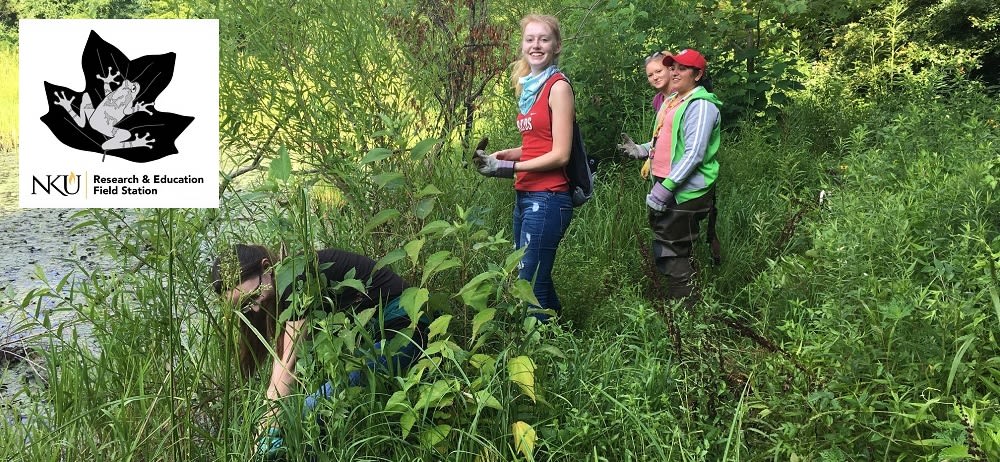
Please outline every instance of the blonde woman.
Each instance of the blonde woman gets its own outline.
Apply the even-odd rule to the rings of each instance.
[[[568,178],[564,168],[569,161],[575,115],[573,90],[567,78],[558,68],[558,59],[563,49],[558,19],[547,15],[527,15],[522,20],[521,58],[513,65],[512,77],[519,110],[515,123],[522,137],[522,145],[488,154],[481,150],[475,154],[480,174],[492,177],[515,178],[516,199],[513,214],[513,237],[516,248],[527,247],[520,266],[519,278],[533,282],[534,294],[542,308],[560,313],[561,304],[551,277],[558,246],[574,214]],[[543,321],[548,319],[548,314],[536,313],[536,317]]]

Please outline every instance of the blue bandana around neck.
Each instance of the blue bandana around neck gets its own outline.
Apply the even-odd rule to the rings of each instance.
[[[553,64],[537,74],[524,76],[519,79],[522,89],[518,102],[519,110],[522,115],[526,115],[537,99],[540,91],[543,87],[545,82],[553,75],[560,70]]]

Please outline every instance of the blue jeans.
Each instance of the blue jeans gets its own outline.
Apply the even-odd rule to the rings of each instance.
[[[520,263],[519,278],[534,282],[533,292],[542,308],[551,309],[558,312],[562,309],[551,276],[558,245],[569,225],[573,215],[572,199],[569,193],[543,192],[527,192],[517,191],[513,215],[514,248],[528,247]],[[547,321],[548,315],[536,315],[540,320]]]

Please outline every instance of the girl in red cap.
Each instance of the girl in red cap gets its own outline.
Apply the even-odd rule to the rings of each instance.
[[[694,269],[690,258],[693,245],[699,234],[699,223],[714,210],[714,186],[719,170],[719,164],[716,156],[720,145],[720,113],[721,101],[713,94],[707,76],[707,62],[701,53],[692,49],[686,49],[675,55],[666,55],[662,62],[670,71],[670,87],[677,95],[665,103],[663,114],[663,128],[656,140],[651,153],[652,188],[645,198],[649,209],[649,220],[653,235],[652,251],[657,270],[668,279],[668,297],[680,299],[684,298],[689,307],[694,303],[693,290]]]

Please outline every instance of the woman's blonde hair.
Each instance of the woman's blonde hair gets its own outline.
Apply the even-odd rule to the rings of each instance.
[[[520,24],[522,35],[527,25],[531,23],[541,23],[547,26],[552,32],[555,42],[555,48],[557,51],[553,63],[556,63],[561,52],[561,36],[559,22],[557,18],[550,15],[534,14],[530,14],[525,16],[521,19]],[[525,76],[530,74],[531,70],[526,57],[522,55],[518,60],[512,63],[512,67],[511,78],[513,87],[515,91],[515,96],[519,97],[522,90],[520,79]]]

